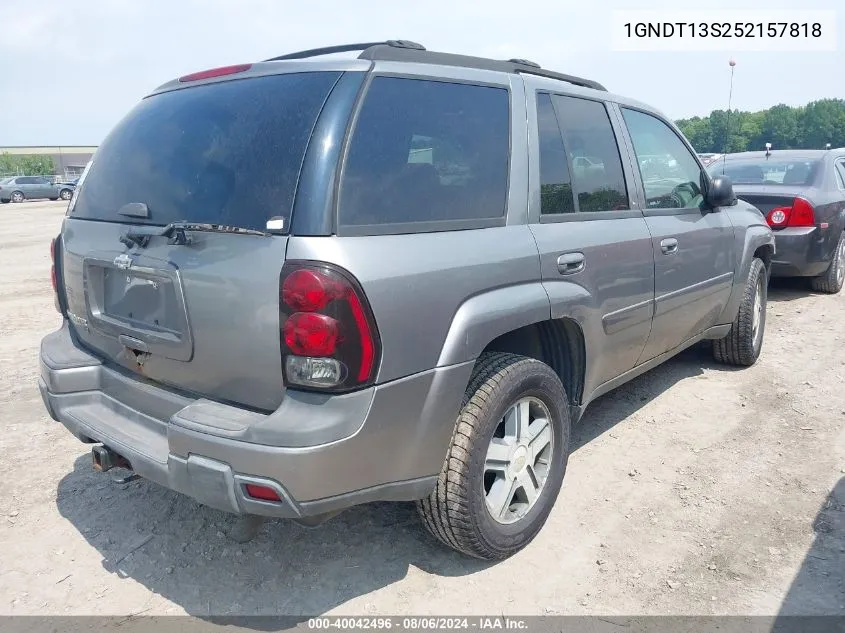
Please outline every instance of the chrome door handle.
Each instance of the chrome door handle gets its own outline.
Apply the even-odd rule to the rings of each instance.
[[[667,255],[676,253],[678,250],[678,243],[677,239],[673,238],[666,238],[661,241],[660,244],[662,252]]]
[[[578,273],[584,270],[585,266],[585,258],[584,253],[577,252],[573,253],[567,253],[559,256],[557,260],[558,270],[560,274],[566,275]]]

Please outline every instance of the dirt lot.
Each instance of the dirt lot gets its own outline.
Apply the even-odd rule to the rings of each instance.
[[[227,516],[140,480],[123,486],[91,471],[89,449],[47,417],[36,388],[39,338],[59,325],[49,282],[49,239],[58,232],[64,206],[52,202],[0,206],[0,407],[4,432],[0,436],[0,614],[401,614],[766,614],[790,613],[845,614],[845,296],[816,296],[797,283],[776,283],[771,290],[765,346],[760,362],[750,370],[732,371],[714,365],[702,350],[692,350],[595,403],[574,435],[575,445],[562,493],[546,527],[532,545],[508,561],[488,566],[441,549],[420,529],[412,506],[380,504],[356,509],[313,531],[285,522],[268,522],[256,540],[240,546],[223,536],[233,521]]]

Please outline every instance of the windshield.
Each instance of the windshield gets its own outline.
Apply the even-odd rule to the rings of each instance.
[[[98,149],[71,213],[74,218],[159,225],[180,221],[238,226],[264,231],[267,219],[281,215],[287,227],[299,172],[311,132],[326,97],[340,75],[336,72],[310,72],[234,80],[167,92],[144,99],[117,126]],[[129,203],[145,203],[149,211],[149,218],[129,218],[116,212]]]
[[[9,177],[1,179],[0,180],[0,185],[7,184],[14,180],[14,177]]]
[[[758,159],[748,159],[719,161],[707,167],[711,176],[724,174],[729,177],[734,184],[793,185],[810,185],[813,181],[818,170],[820,163],[819,159],[780,159],[772,158],[768,160],[762,157]]]

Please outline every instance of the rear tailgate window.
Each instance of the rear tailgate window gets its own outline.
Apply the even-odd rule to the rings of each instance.
[[[288,228],[296,185],[310,135],[327,96],[341,74],[337,72],[309,72],[240,79],[186,88],[154,95],[143,100],[114,129],[99,148],[71,213],[74,218],[114,222],[162,225],[178,221],[219,224],[264,230],[268,218],[280,215]],[[127,217],[116,212],[129,203],[145,203],[149,210],[149,218]]]
[[[813,183],[820,167],[821,161],[814,159],[789,159],[775,158],[771,159],[762,158],[758,159],[737,159],[714,163],[707,168],[711,176],[715,176],[723,174],[729,177],[735,185],[771,185],[808,186]]]

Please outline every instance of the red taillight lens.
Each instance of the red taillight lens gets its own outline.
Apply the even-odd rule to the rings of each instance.
[[[51,281],[54,292],[57,292],[58,285],[57,284],[57,277],[56,273],[55,260],[56,238],[52,238],[50,247],[51,267]]]
[[[298,312],[289,316],[283,325],[284,340],[287,347],[296,355],[315,357],[328,357],[335,353],[340,334],[340,324],[330,316],[322,314]]]
[[[286,305],[298,311],[310,312],[322,310],[331,301],[343,296],[344,288],[342,284],[314,270],[306,269],[299,269],[290,274],[284,281],[282,289],[282,299]]]
[[[267,501],[272,501],[278,502],[282,501],[278,493],[272,487],[255,484],[246,484],[245,487],[247,495],[252,498]]]
[[[805,199],[799,197],[794,199],[792,207],[776,207],[769,211],[766,217],[769,225],[773,228],[796,227],[810,227],[815,225],[814,207]]]
[[[182,83],[219,77],[243,72],[251,68],[251,64],[238,64],[206,70],[190,74],[180,77],[178,81]]]
[[[786,226],[792,210],[790,207],[777,207],[770,211],[767,216],[767,221],[770,226],[778,228]]]
[[[374,378],[380,352],[380,344],[373,315],[360,286],[350,274],[333,265],[311,262],[287,262],[283,268],[280,280],[280,318],[282,355],[286,384],[331,391],[346,391],[368,385]]]
[[[799,197],[794,200],[788,224],[791,227],[807,227],[815,225],[814,207],[806,200]]]

